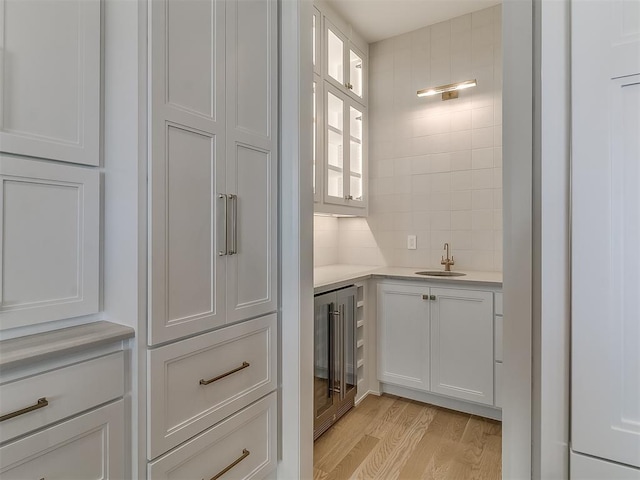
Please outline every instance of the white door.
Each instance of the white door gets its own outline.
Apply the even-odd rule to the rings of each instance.
[[[431,288],[431,388],[432,392],[489,405],[493,405],[493,385],[494,365],[493,342],[493,297],[492,292]]]
[[[429,288],[420,286],[389,284],[379,284],[377,293],[378,339],[378,379],[382,382],[409,387],[425,391],[429,391],[429,304]]]
[[[572,13],[572,132],[572,279],[572,447],[574,451],[640,468],[640,135],[640,2],[623,0],[580,0],[573,2]]]
[[[150,203],[150,256],[149,261],[150,315],[149,344],[155,344],[197,333],[224,324],[226,311],[224,292],[227,240],[225,236],[225,206],[229,203],[225,193],[225,87],[224,82],[225,2],[211,1],[180,1],[158,0],[149,3],[151,10],[151,122]]]
[[[258,316],[275,311],[277,307],[277,131],[277,64],[277,2],[273,0],[235,0],[225,2],[227,11],[226,59],[227,115],[227,168],[226,191],[231,195],[229,219],[230,241],[227,270],[227,323]]]
[[[22,155],[89,165],[98,165],[100,157],[100,114],[101,0],[68,0],[64,1],[40,0],[0,0],[0,151]]]

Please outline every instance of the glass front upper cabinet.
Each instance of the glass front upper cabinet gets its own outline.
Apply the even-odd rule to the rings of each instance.
[[[319,10],[315,7],[313,8],[312,23],[312,53],[313,69],[315,74],[320,75],[321,71],[320,63],[321,63],[320,57],[321,33],[321,15]]]
[[[326,160],[325,175],[326,181],[325,202],[340,205],[355,207],[364,207],[364,181],[366,172],[364,166],[364,122],[363,107],[343,93],[333,87],[328,87],[326,93],[326,126],[325,133]]]
[[[364,82],[366,76],[364,54],[358,49],[329,21],[325,18],[326,67],[326,79],[336,86],[347,91],[352,97],[363,104],[365,99]]]

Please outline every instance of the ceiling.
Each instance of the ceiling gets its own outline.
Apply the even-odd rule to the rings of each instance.
[[[367,42],[371,43],[398,35],[475,11],[499,4],[502,0],[326,0]]]

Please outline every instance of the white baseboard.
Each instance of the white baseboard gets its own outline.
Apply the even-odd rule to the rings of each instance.
[[[502,410],[496,407],[481,405],[452,398],[402,387],[386,384],[381,384],[382,392],[387,393],[433,405],[496,420],[502,421]]]

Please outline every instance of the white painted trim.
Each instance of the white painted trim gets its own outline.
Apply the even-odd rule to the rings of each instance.
[[[311,158],[312,140],[312,86],[311,23],[313,8],[311,0],[279,0],[280,12],[280,178],[280,301],[281,309],[280,408],[281,428],[279,436],[281,441],[278,470],[278,479],[305,479],[313,477],[313,246],[313,199],[311,162],[304,160]]]
[[[391,394],[428,404],[492,419],[497,420],[501,420],[502,416],[499,408],[478,404],[436,394],[430,393],[388,384],[381,384],[382,392]]]
[[[535,113],[534,128],[533,277],[533,325],[532,478],[569,478],[570,356],[570,310],[571,290],[570,267],[570,150],[571,125],[570,2],[550,2],[534,0],[534,72],[534,105]]]
[[[503,477],[507,479],[531,479],[531,394],[532,276],[533,272],[532,251],[532,202],[533,168],[532,163],[533,99],[533,0],[508,0],[503,3],[503,126],[504,250],[504,324],[503,405]]]

